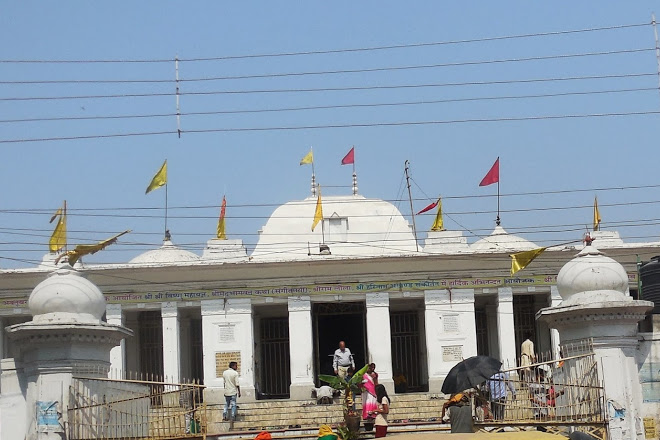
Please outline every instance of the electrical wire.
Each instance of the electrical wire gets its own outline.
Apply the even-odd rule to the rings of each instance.
[[[411,121],[337,124],[292,126],[250,127],[236,128],[217,128],[182,130],[169,130],[145,132],[119,133],[96,135],[84,135],[53,137],[5,139],[0,139],[0,144],[24,143],[33,142],[46,142],[72,140],[101,139],[146,136],[157,136],[164,135],[218,133],[227,132],[250,132],[283,131],[353,128],[411,126],[456,124],[471,123],[515,122],[572,119],[632,116],[644,116],[660,114],[658,110],[641,111],[577,114],[551,115],[526,116],[520,117],[476,118],[427,121]]]
[[[460,98],[451,98],[435,100],[405,101],[382,103],[365,103],[330,105],[251,109],[241,110],[226,110],[195,112],[182,112],[178,116],[204,116],[226,114],[247,114],[272,112],[308,111],[319,110],[357,108],[390,107],[418,105],[425,105],[446,103],[527,99],[532,99],[558,97],[597,95],[619,93],[626,93],[646,91],[658,91],[657,87],[640,87],[636,88],[580,91],[537,94],[515,95],[483,96]],[[161,114],[90,116],[59,117],[43,118],[29,118],[0,120],[0,123],[16,123],[33,122],[64,121],[97,120],[133,119],[144,118],[157,118],[177,116],[177,113],[161,113]]]
[[[33,64],[68,64],[91,63],[169,63],[177,61],[184,62],[199,62],[257,58],[287,57],[294,56],[331,54],[399,49],[472,43],[551,36],[556,36],[580,33],[595,32],[626,29],[646,26],[650,26],[651,22],[639,23],[566,30],[533,33],[453,40],[389,45],[354,48],[335,49],[308,51],[250,54],[207,57],[185,58],[137,59],[71,59],[67,60],[27,59],[0,59],[0,63]]]

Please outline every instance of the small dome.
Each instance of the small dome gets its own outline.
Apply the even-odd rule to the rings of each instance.
[[[329,259],[348,258],[361,258],[408,255],[416,252],[415,239],[409,223],[395,206],[389,202],[378,199],[369,199],[359,195],[349,196],[322,196],[323,221],[312,231],[311,227],[314,218],[317,201],[317,197],[309,197],[300,201],[290,201],[276,208],[260,232],[259,239],[250,257],[256,261],[285,261],[318,259],[319,254]],[[330,254],[320,254],[320,242],[330,247]]]
[[[184,250],[174,245],[171,240],[166,240],[160,248],[148,251],[142,254],[141,254],[129,261],[130,264],[155,264],[177,264],[200,261],[200,257],[196,254],[192,252]]]
[[[626,296],[628,285],[628,276],[622,265],[613,259],[606,256],[593,246],[587,246],[574,258],[564,265],[557,276],[557,287],[565,305],[609,301],[619,301],[631,298]]]
[[[474,252],[491,252],[495,253],[500,252],[516,252],[534,249],[540,247],[535,244],[525,239],[509,233],[505,231],[499,224],[490,235],[477,241],[470,246],[470,250]]]
[[[106,309],[106,300],[97,286],[85,278],[77,271],[67,264],[54,271],[43,281],[36,286],[29,297],[28,306],[33,317],[33,323],[54,323],[58,322],[79,323],[99,323]]]

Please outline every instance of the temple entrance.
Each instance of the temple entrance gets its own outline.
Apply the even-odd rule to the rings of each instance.
[[[396,393],[417,392],[428,391],[427,357],[424,324],[424,302],[417,299],[406,298],[405,300],[391,300],[390,305],[390,327],[392,371]]]
[[[314,336],[315,344],[315,371],[319,374],[334,374],[332,364],[334,352],[338,347],[339,341],[344,341],[353,354],[356,368],[361,368],[368,361],[366,333],[366,317],[365,306],[363,302],[344,302],[340,303],[313,303]]]
[[[516,352],[517,359],[520,359],[520,348],[527,335],[531,335],[531,339],[535,344],[535,349],[536,353],[550,351],[551,347],[549,330],[547,325],[541,323],[536,320],[536,313],[541,309],[549,305],[549,300],[546,294],[527,294],[525,295],[513,295],[513,301],[514,317]]]

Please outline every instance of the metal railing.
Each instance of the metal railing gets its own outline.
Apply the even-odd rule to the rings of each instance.
[[[204,386],[195,382],[187,383],[174,383],[165,381],[161,378],[135,374],[123,375],[119,378],[75,376],[70,386],[67,420],[67,438],[76,440],[89,439],[160,439],[205,438],[206,428],[206,407],[203,401]]]
[[[561,347],[561,356],[551,360],[554,356],[549,353],[539,356],[529,365],[506,369],[486,382],[475,395],[475,406],[478,424],[515,426],[526,425],[541,426],[545,430],[559,432],[559,427],[591,431],[598,431],[599,436],[604,435],[607,424],[605,397],[598,370],[598,363],[595,358],[590,339],[580,343]]]

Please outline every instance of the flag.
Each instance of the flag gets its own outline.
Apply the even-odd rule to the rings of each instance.
[[[437,201],[430,204],[418,212],[416,215],[419,215],[428,211],[436,207],[438,203]]]
[[[314,218],[311,230],[314,231],[314,230],[317,225],[323,218],[321,195],[320,187],[319,185],[318,191],[318,195],[315,212]]]
[[[226,199],[224,195],[223,198],[221,208],[220,215],[217,228],[217,238],[222,240],[226,240],[225,225],[226,203]]]
[[[353,164],[355,163],[354,152],[354,147],[352,147],[350,151],[345,155],[341,162],[341,165]]]
[[[598,207],[597,197],[596,196],[594,200],[593,219],[593,229],[594,231],[598,231],[600,226],[601,218]]]
[[[55,228],[51,237],[49,241],[49,248],[50,252],[56,252],[60,250],[66,246],[66,202],[65,203],[64,207],[58,209],[52,217],[51,216],[50,223],[51,223],[57,218],[59,217]]]
[[[482,180],[478,186],[487,186],[499,182],[499,156],[494,164]]]
[[[85,255],[93,254],[116,242],[119,237],[130,232],[132,232],[129,229],[110,238],[100,242],[94,244],[82,245],[77,245],[73,250],[66,253],[57,258],[56,265],[64,255],[67,255],[69,264],[72,266],[76,263],[78,259]]]
[[[146,190],[145,194],[147,194],[153,190],[159,188],[167,183],[167,160],[165,160],[163,164],[159,170],[152,179],[149,185]]]
[[[444,229],[443,219],[442,212],[442,203],[440,198],[437,203],[438,207],[437,213],[433,224],[431,228],[431,231],[443,231]]]
[[[300,162],[300,165],[311,164],[313,163],[313,152],[310,148],[310,152],[305,155]]]
[[[520,252],[513,254],[509,254],[512,260],[511,265],[511,276],[523,269],[533,261],[537,257],[544,251],[548,248],[543,247],[527,251]]]

